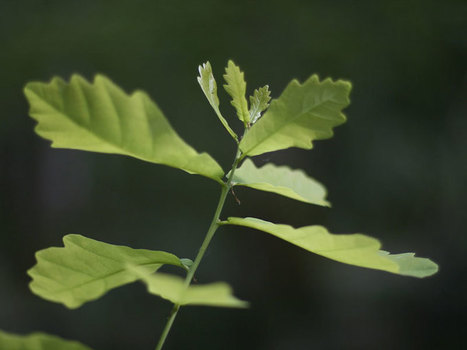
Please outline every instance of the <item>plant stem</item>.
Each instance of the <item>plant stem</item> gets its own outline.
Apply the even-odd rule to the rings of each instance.
[[[171,311],[168,319],[160,338],[155,350],[161,350],[169,333],[173,323],[180,307],[180,305],[176,304],[175,303]]]
[[[231,181],[234,173],[239,161],[239,153],[238,151],[228,179],[222,189],[217,207],[209,228],[204,240],[201,246],[193,264],[187,274],[185,281],[185,285],[188,286],[191,282],[196,271],[216,231],[219,226],[219,218],[223,208],[227,195],[231,188]]]
[[[222,184],[222,188],[217,207],[204,240],[192,265],[188,271],[184,283],[187,288],[190,284],[196,271],[201,262],[208,247],[219,225],[219,218],[223,208],[227,196],[232,186],[232,179],[235,171],[241,159],[242,154],[238,146],[234,161],[227,180],[226,182]],[[155,350],[161,350],[168,335],[178,312],[180,308],[180,305],[174,304],[162,334],[156,347]]]

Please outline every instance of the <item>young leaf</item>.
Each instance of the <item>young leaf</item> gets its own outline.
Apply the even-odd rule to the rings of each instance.
[[[377,239],[361,234],[333,234],[328,232],[327,229],[321,226],[309,226],[298,228],[294,228],[288,225],[281,225],[250,217],[244,218],[229,217],[227,221],[222,223],[249,227],[266,232],[316,254],[344,263],[372,269],[376,269],[407,276],[422,278],[432,275],[438,271],[438,265],[426,258],[415,257],[413,253],[397,254],[393,255],[381,250],[381,244]]]
[[[106,153],[122,154],[158,164],[162,164],[181,169],[187,172],[202,175],[220,182],[224,172],[216,161],[206,153],[198,153],[180,138],[158,107],[145,92],[137,91],[129,96],[105,76],[97,75],[92,84],[78,75],[73,75],[69,83],[57,77],[53,78],[50,83],[32,82],[27,84],[24,91],[31,106],[30,116],[39,122],[35,130],[41,136],[52,141],[52,147],[67,148]]]
[[[268,108],[270,99],[271,99],[270,95],[269,86],[265,85],[264,87],[254,90],[253,96],[250,96],[250,111],[249,109],[251,124],[255,124],[257,120],[261,117],[261,113]]]
[[[37,264],[27,272],[33,278],[29,288],[36,294],[47,300],[64,304],[69,308],[76,308],[89,301],[95,300],[112,289],[136,281],[135,275],[127,271],[126,266],[130,264],[142,266],[151,271],[155,271],[165,264],[170,264],[184,268],[182,262],[174,255],[166,252],[132,248],[104,243],[80,235],[70,234],[63,238],[64,248],[52,247],[36,252]]]
[[[234,131],[230,127],[226,119],[222,115],[219,109],[219,100],[217,94],[217,85],[213,75],[211,66],[209,61],[198,67],[200,76],[196,78],[210,104],[214,110],[222,124],[233,138],[238,142],[238,137]]]
[[[349,104],[349,95],[351,88],[351,83],[339,80],[335,82],[329,79],[320,82],[317,76],[313,75],[305,83],[301,84],[296,80],[291,81],[285,90],[277,100],[273,100],[270,107],[260,120],[252,126],[240,143],[240,147],[244,155],[254,156],[267,152],[293,147],[312,149],[312,141],[329,138],[333,135],[332,128],[345,122],[346,118],[340,111]]]
[[[226,68],[224,78],[227,83],[223,86],[227,92],[232,98],[231,104],[235,107],[238,117],[244,124],[246,127],[250,121],[250,116],[248,108],[248,103],[245,96],[246,92],[246,83],[244,79],[244,73],[240,71],[240,68],[230,59]]]
[[[0,349],[5,350],[90,350],[92,349],[76,341],[65,340],[59,337],[42,333],[34,333],[27,335],[18,335],[0,331]]]
[[[235,172],[231,182],[235,185],[245,186],[264,191],[272,192],[287,197],[308,203],[324,206],[330,206],[329,202],[325,200],[326,194],[326,189],[318,182],[310,177],[302,170],[293,170],[286,166],[279,166],[269,163],[258,169],[250,159],[246,159],[241,166]]]
[[[248,303],[240,300],[233,296],[231,287],[227,283],[220,282],[203,285],[186,286],[183,279],[177,276],[160,273],[150,274],[145,268],[137,268],[129,266],[128,270],[135,274],[135,276],[146,284],[150,293],[161,297],[175,304],[182,305],[199,305],[221,307],[230,307],[243,308],[248,306]]]

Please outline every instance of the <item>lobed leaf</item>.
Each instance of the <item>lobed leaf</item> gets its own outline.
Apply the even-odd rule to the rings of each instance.
[[[152,294],[157,295],[178,305],[197,305],[221,307],[228,307],[243,308],[248,306],[247,302],[240,300],[233,296],[231,287],[224,282],[220,282],[203,285],[186,286],[184,280],[177,276],[160,273],[151,274],[145,269],[128,266],[128,270],[133,273],[147,285],[148,291]]]
[[[279,166],[269,163],[258,169],[250,159],[246,159],[241,166],[236,170],[232,179],[233,185],[250,187],[259,190],[271,192],[304,202],[324,206],[331,206],[326,199],[326,190],[322,184],[310,177],[302,170],[293,170],[286,166]]]
[[[42,333],[34,333],[27,335],[18,335],[0,331],[0,349],[5,350],[90,350],[92,349],[76,341],[65,340],[59,337]]]
[[[217,85],[212,72],[212,68],[209,61],[198,67],[199,71],[199,75],[197,78],[198,83],[222,124],[232,137],[238,142],[238,137],[234,131],[230,127],[226,119],[222,115],[219,109],[219,101],[217,93]]]
[[[352,85],[348,82],[339,80],[335,82],[329,79],[320,82],[318,76],[313,75],[305,83],[301,84],[296,80],[291,81],[279,98],[272,101],[271,106],[259,121],[252,126],[240,143],[240,147],[244,155],[254,156],[267,152],[294,147],[309,149],[313,148],[312,141],[329,138],[333,135],[332,128],[345,122],[346,118],[341,111],[350,103],[349,96]]]
[[[29,288],[36,294],[47,300],[64,304],[69,308],[76,308],[87,302],[97,299],[112,289],[136,281],[134,274],[128,272],[126,268],[128,264],[142,266],[151,271],[155,271],[165,264],[170,264],[184,268],[182,262],[174,255],[166,252],[141,249],[133,249],[128,247],[109,244],[71,233],[63,238],[64,248],[52,247],[36,252],[37,264],[27,272],[33,278]]]
[[[189,173],[203,175],[222,183],[223,171],[217,162],[207,153],[198,153],[180,138],[158,107],[145,92],[137,91],[128,95],[106,77],[97,74],[92,84],[78,75],[73,75],[68,83],[57,77],[53,78],[50,83],[31,82],[26,85],[24,92],[30,104],[30,116],[39,122],[34,130],[41,136],[52,141],[52,147],[76,149],[96,152],[120,154],[130,156],[153,163],[162,164],[181,169]]]
[[[387,252],[380,250],[381,244],[377,239],[361,234],[333,234],[328,232],[327,229],[321,226],[309,226],[298,228],[294,228],[288,225],[276,224],[255,218],[248,217],[242,218],[231,217],[223,223],[227,224],[243,226],[252,228],[266,232],[316,254],[344,263],[372,269],[376,269],[407,276],[422,278],[435,274],[438,270],[438,265],[426,258],[415,257],[413,253],[408,253],[391,255]]]
[[[253,94],[250,98],[250,111],[249,109],[251,124],[255,124],[260,117],[262,112],[266,110],[269,106],[269,102],[271,98],[270,95],[269,86],[266,84],[263,88],[255,89]]]
[[[243,125],[248,125],[250,121],[250,116],[248,108],[248,103],[245,96],[246,92],[246,83],[244,79],[244,73],[240,71],[240,68],[230,59],[226,68],[224,78],[227,83],[223,86],[227,92],[232,98],[231,104],[235,107],[237,114],[238,118],[245,124]]]

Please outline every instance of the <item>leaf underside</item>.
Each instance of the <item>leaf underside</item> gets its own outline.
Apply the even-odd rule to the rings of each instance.
[[[279,166],[269,163],[258,169],[250,159],[246,159],[241,166],[236,171],[232,179],[233,184],[239,186],[247,186],[259,190],[271,192],[287,197],[304,202],[324,206],[331,206],[326,199],[326,190],[322,184],[310,177],[302,170],[293,170],[286,166]]]
[[[202,90],[219,119],[224,127],[234,139],[238,141],[238,137],[234,131],[230,127],[226,119],[222,115],[219,109],[219,101],[217,93],[217,85],[214,77],[212,72],[212,68],[209,61],[198,67],[199,71],[199,76],[196,78]]]
[[[255,89],[253,94],[250,98],[250,111],[249,109],[251,124],[254,124],[261,117],[261,113],[266,110],[269,106],[269,102],[271,98],[270,95],[269,86],[266,84],[263,88]]]
[[[276,224],[255,218],[248,217],[242,218],[231,217],[224,223],[233,225],[244,226],[266,232],[309,251],[336,261],[352,265],[368,268],[380,270],[402,275],[421,278],[432,275],[438,271],[438,265],[426,258],[415,257],[413,253],[393,254],[380,250],[381,244],[377,239],[361,234],[333,234],[328,232],[327,229],[321,226],[309,226],[298,228],[294,228],[288,225]]]
[[[314,75],[302,84],[295,80],[291,81],[278,99],[274,99],[269,108],[259,121],[252,126],[240,143],[240,147],[244,155],[254,156],[267,152],[294,147],[309,149],[313,148],[312,141],[329,138],[333,135],[333,128],[345,122],[346,118],[341,111],[350,103],[349,96],[352,85],[348,82],[339,80],[335,82],[328,78],[320,82],[318,76]]]
[[[70,234],[63,237],[64,247],[52,247],[36,252],[37,264],[27,272],[32,278],[30,288],[34,293],[47,300],[64,304],[69,308],[76,308],[87,302],[97,299],[112,289],[136,281],[135,275],[127,271],[127,264],[143,266],[150,271],[155,271],[166,263],[184,268],[182,262],[174,255],[166,252],[132,248],[104,243],[80,235]]]
[[[145,268],[136,268],[130,266],[128,269],[147,285],[148,291],[152,294],[157,295],[178,305],[196,305],[220,307],[226,307],[243,308],[248,306],[247,302],[240,300],[233,296],[231,287],[226,283],[220,282],[203,285],[195,285],[185,286],[183,279],[177,276],[160,273],[150,274]]]
[[[153,163],[162,164],[181,169],[189,173],[202,175],[220,182],[224,171],[208,153],[198,153],[180,138],[158,107],[144,91],[137,91],[128,95],[105,76],[97,75],[91,84],[79,75],[73,75],[69,83],[55,76],[49,83],[33,82],[27,84],[24,91],[31,107],[30,114],[38,123],[35,130],[40,136],[52,141],[52,147],[76,149],[80,150],[127,155]]]
[[[223,86],[232,99],[231,104],[235,107],[238,117],[243,123],[247,126],[250,120],[250,116],[248,108],[248,103],[245,96],[246,92],[246,83],[244,79],[244,73],[240,69],[232,60],[229,60],[226,69],[225,68],[226,73],[224,76],[225,81],[228,83]]]
[[[65,340],[59,337],[42,333],[34,333],[27,335],[18,335],[0,331],[0,349],[5,350],[90,350],[92,349],[76,341]]]

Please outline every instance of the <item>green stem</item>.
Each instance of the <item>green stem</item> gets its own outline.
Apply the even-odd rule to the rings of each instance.
[[[212,220],[207,233],[195,259],[186,276],[185,281],[185,286],[188,287],[192,280],[197,269],[200,264],[209,245],[219,225],[219,218],[223,208],[227,196],[232,186],[232,179],[235,171],[241,159],[242,154],[238,146],[236,155],[228,178],[226,182],[222,184],[222,189],[215,213]],[[155,350],[161,350],[173,324],[180,307],[181,306],[175,303]]]
[[[180,305],[176,304],[174,304],[168,319],[155,350],[161,350],[169,333],[177,314],[180,307]]]

